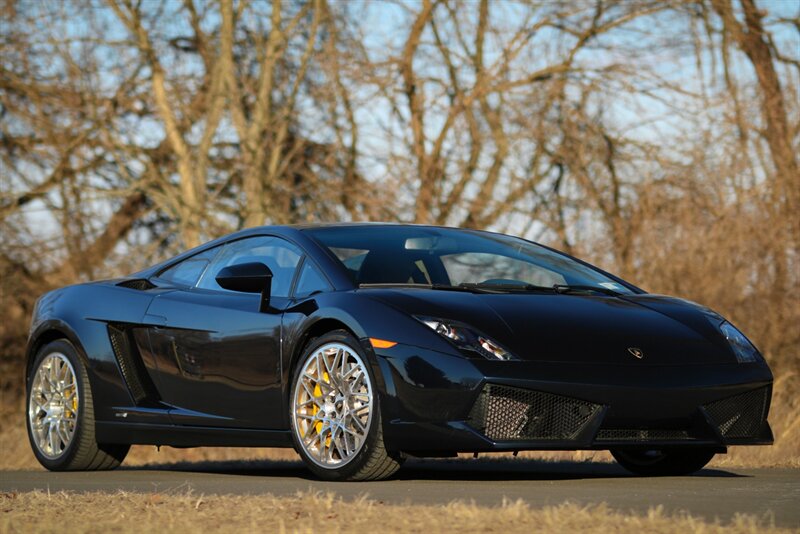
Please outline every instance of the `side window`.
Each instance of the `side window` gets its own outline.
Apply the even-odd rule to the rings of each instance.
[[[301,250],[294,245],[280,238],[267,236],[259,236],[243,239],[227,244],[208,267],[196,287],[201,288],[228,292],[217,284],[215,278],[221,269],[230,265],[253,262],[260,262],[265,264],[269,267],[273,274],[271,294],[277,297],[288,297],[295,271],[301,257]]]
[[[327,291],[331,289],[330,286],[323,276],[310,260],[306,259],[302,267],[295,292],[295,297],[300,298],[308,296],[315,292]]]
[[[190,257],[173,266],[159,274],[158,278],[162,279],[180,286],[193,287],[200,277],[219,251],[221,247],[215,247],[211,249]]]

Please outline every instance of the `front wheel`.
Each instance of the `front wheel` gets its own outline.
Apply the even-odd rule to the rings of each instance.
[[[713,450],[701,448],[686,448],[680,449],[674,448],[670,449],[643,450],[639,449],[614,449],[610,451],[615,459],[621,466],[635,474],[643,476],[676,476],[689,475],[702,469],[716,455]]]
[[[100,444],[95,441],[94,414],[92,394],[86,370],[74,347],[64,339],[49,343],[38,352],[27,380],[27,427],[29,439],[36,458],[46,468],[53,471],[113,469],[121,464],[129,449],[130,445],[114,444]]]
[[[386,451],[383,439],[378,393],[366,357],[355,338],[346,331],[338,330],[315,339],[306,348],[295,369],[290,404],[292,429],[296,448],[309,468],[319,477],[326,480],[349,481],[378,480],[387,478],[400,468],[400,457]]]

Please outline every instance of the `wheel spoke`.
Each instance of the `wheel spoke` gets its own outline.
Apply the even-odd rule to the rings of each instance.
[[[341,379],[339,369],[340,363],[345,357],[344,351],[340,347],[336,352],[332,363],[330,372],[331,376],[336,378],[337,382]]]
[[[330,356],[327,352],[322,352],[322,358],[323,364],[325,368],[325,373],[330,377],[331,373]],[[334,351],[334,359],[336,353]]]
[[[324,427],[322,432],[318,435],[318,441],[319,443],[318,448],[319,460],[324,462],[325,448]]]
[[[306,400],[297,403],[297,407],[300,408],[304,408],[310,405],[317,406],[318,404],[315,398],[311,397]]]
[[[348,380],[352,377],[353,373],[354,373],[360,370],[358,366],[356,365],[355,365],[350,367],[350,369],[343,373],[342,378],[346,380]]]
[[[350,421],[351,420],[354,424],[354,425],[358,427],[357,429],[359,433],[366,433],[366,429],[364,425],[361,421],[357,416],[351,415]],[[354,434],[357,435],[359,434]]]
[[[318,384],[323,381],[324,372],[323,369],[324,365],[322,363],[322,353],[321,351],[317,353],[316,358],[317,381]]]
[[[64,420],[60,420],[57,425],[57,432],[60,439],[65,444],[69,442],[70,438],[69,434],[69,430],[67,427],[67,422]]]
[[[48,430],[48,446],[50,450],[51,454],[55,454],[58,452],[57,445],[59,439],[57,433],[56,424],[50,423]]]
[[[305,432],[303,436],[303,440],[305,441],[311,439],[313,439],[312,433],[314,432],[315,426],[316,425],[310,424],[307,427]]]
[[[45,398],[40,398],[41,393],[37,394],[32,393],[31,400],[39,410],[46,411],[45,408],[48,404],[47,399]]]
[[[304,379],[301,383],[307,394],[311,399],[315,398],[314,392],[314,388],[310,386],[309,385]],[[305,376],[310,379],[312,378],[307,375]]]
[[[50,363],[47,370],[47,378],[52,388],[56,389],[56,363],[55,359],[51,358]]]

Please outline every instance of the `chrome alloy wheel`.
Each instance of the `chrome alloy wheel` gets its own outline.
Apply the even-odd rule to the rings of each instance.
[[[38,368],[31,384],[28,407],[28,417],[33,440],[40,453],[49,459],[56,459],[65,452],[74,437],[78,416],[79,398],[75,371],[65,354],[54,352],[44,358]]]
[[[373,391],[365,363],[353,349],[341,343],[328,343],[316,349],[306,360],[296,378],[292,403],[293,426],[299,442],[310,459],[322,468],[339,468],[351,461],[361,449],[367,437],[372,417]]]

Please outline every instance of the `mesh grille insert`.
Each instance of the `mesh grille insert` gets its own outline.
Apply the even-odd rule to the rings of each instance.
[[[602,406],[574,398],[543,392],[492,384],[486,384],[470,413],[469,424],[483,433],[489,438],[496,441],[513,440],[566,440],[575,438],[586,425],[599,413]]]
[[[718,428],[723,437],[730,438],[746,438],[757,437],[762,427],[767,411],[770,395],[770,387],[767,386],[705,405],[704,408]]]

